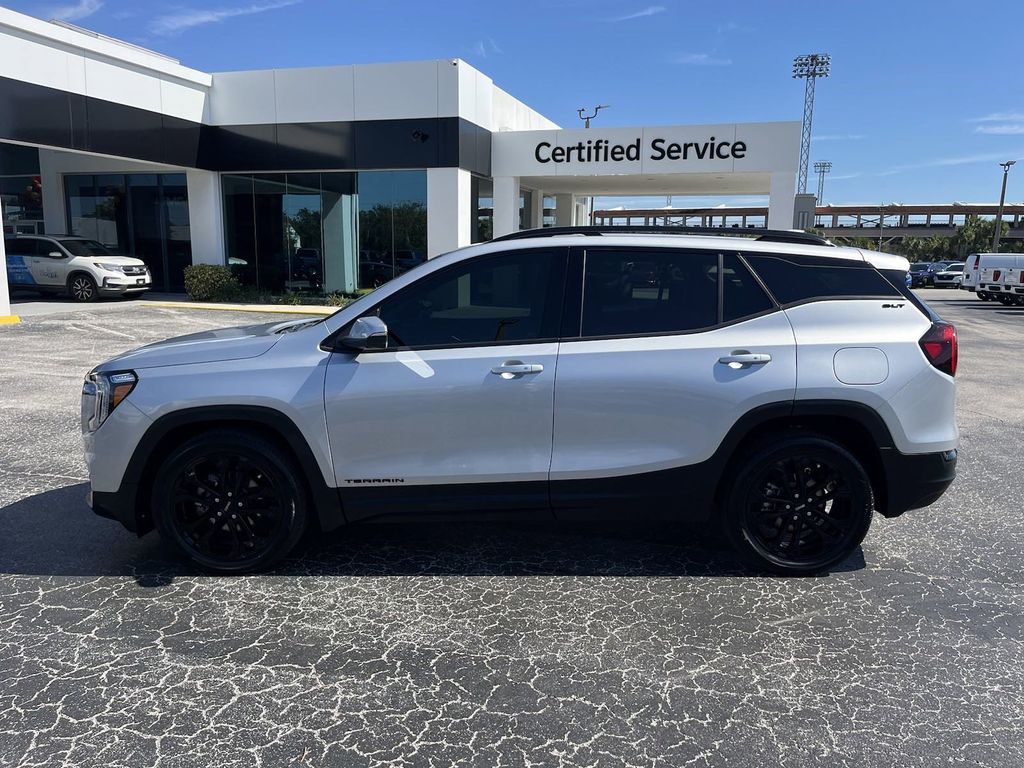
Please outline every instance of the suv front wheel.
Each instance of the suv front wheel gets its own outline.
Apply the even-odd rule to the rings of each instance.
[[[76,273],[68,280],[68,291],[73,299],[80,302],[90,302],[96,300],[98,293],[97,284],[91,276],[85,273]]]
[[[874,504],[870,479],[861,464],[843,447],[825,437],[813,435],[790,435],[755,448],[741,463],[736,479],[726,496],[723,517],[726,534],[741,555],[758,567],[786,575],[806,575],[823,571],[846,560],[862,542],[870,525]]]
[[[191,438],[171,452],[158,469],[153,487],[152,508],[154,522],[163,539],[184,555],[205,569],[222,573],[238,573],[266,568],[283,558],[296,546],[307,526],[309,505],[302,478],[292,459],[275,444],[258,435],[235,430],[219,430]]]

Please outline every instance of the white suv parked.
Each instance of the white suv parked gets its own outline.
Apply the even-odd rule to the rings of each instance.
[[[833,246],[811,235],[757,231],[738,237],[573,228],[523,232],[433,258],[325,319],[292,321],[189,335],[137,349],[95,367],[83,386],[82,419],[93,509],[141,533],[154,527],[178,550],[206,569],[233,573],[267,566],[290,552],[304,534],[371,519],[503,514],[514,519],[586,520],[611,516],[641,524],[650,518],[718,522],[741,553],[763,568],[795,574],[823,571],[847,558],[867,533],[874,509],[889,518],[936,501],[954,479],[958,433],[954,417],[956,333],[903,285],[909,263],[902,257]]]
[[[7,274],[9,285],[46,293],[67,293],[77,301],[94,301],[97,297],[119,295],[136,298],[152,286],[152,278],[146,263],[139,259],[115,254],[100,243],[83,237],[54,235],[50,236],[19,235],[4,237]]]

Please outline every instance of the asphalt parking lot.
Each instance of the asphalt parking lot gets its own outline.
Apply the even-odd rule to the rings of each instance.
[[[80,381],[92,364],[125,349],[179,333],[262,320],[259,315],[141,307],[37,315],[0,331],[0,750],[1,766],[648,766],[719,765],[754,766],[1019,766],[1024,764],[1024,507],[1019,489],[1024,467],[1024,310],[979,301],[961,291],[920,292],[960,330],[959,421],[962,434],[960,477],[940,503],[895,520],[876,519],[861,552],[828,576],[802,579],[767,578],[745,571],[715,538],[689,529],[553,528],[508,525],[368,526],[342,531],[269,575],[207,577],[168,557],[154,536],[139,539],[87,510],[78,421]]]

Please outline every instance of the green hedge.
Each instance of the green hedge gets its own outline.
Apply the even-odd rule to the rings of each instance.
[[[290,305],[325,305],[333,307],[344,307],[354,298],[335,291],[325,295],[314,295],[294,293],[278,295],[260,291],[251,286],[243,286],[228,266],[199,264],[185,267],[184,272],[185,290],[192,301],[217,302],[233,302],[257,304]]]
[[[242,292],[242,287],[228,266],[205,264],[196,264],[184,267],[184,278],[185,288],[189,298],[195,301],[231,301],[237,299]]]

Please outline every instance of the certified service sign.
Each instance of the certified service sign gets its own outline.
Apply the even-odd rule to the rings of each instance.
[[[496,133],[492,135],[492,175],[497,176],[541,176],[685,173],[715,173],[795,171],[798,160],[800,126],[798,122],[768,123],[569,130]]]

